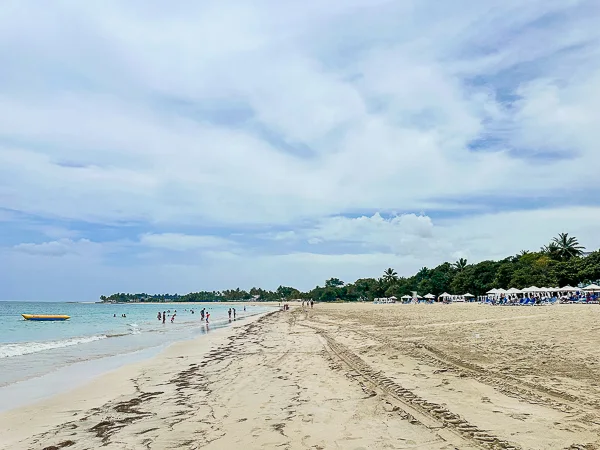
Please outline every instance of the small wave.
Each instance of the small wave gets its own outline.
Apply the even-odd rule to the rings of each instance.
[[[5,358],[29,354],[53,349],[60,348],[93,342],[107,338],[109,336],[103,335],[94,335],[96,336],[80,337],[62,340],[43,342],[31,342],[7,344],[0,345],[0,358]]]

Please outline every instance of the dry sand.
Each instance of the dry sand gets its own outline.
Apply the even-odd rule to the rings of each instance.
[[[0,448],[13,449],[200,449],[434,449],[600,449],[600,306],[573,305],[545,307],[495,307],[479,305],[338,305],[319,305],[308,311],[279,312],[188,342],[176,344],[156,358],[115,371],[72,393],[0,415]]]

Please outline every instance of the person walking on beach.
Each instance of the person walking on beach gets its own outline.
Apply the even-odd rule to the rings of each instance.
[[[312,299],[310,302],[310,306],[312,310],[314,303],[314,302]]]
[[[204,321],[205,315],[205,308],[203,308],[200,313],[201,315],[201,321]]]
[[[236,319],[236,312],[235,308],[231,308],[233,309],[233,317],[235,321]]]
[[[229,321],[231,321],[231,318],[232,310],[230,307],[228,311]]]
[[[244,305],[243,311],[246,312],[246,306]]]
[[[206,315],[206,323],[208,326],[210,314],[207,312]]]
[[[165,324],[166,317],[166,313],[167,312],[163,311],[162,319],[162,323]]]

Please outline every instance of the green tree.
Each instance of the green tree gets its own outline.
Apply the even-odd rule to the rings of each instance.
[[[397,272],[393,269],[391,268],[387,268],[384,272],[382,279],[389,284],[390,284],[398,280],[398,276]]]
[[[339,287],[344,285],[344,282],[337,278],[332,278],[325,281],[325,287]]]
[[[453,264],[453,266],[458,272],[462,272],[466,267],[467,265],[467,261],[465,258],[461,258]]]
[[[568,233],[559,233],[558,237],[553,238],[552,242],[556,248],[556,252],[561,260],[567,260],[572,258],[581,256],[583,253],[584,247],[579,244],[578,240],[574,237],[568,235]]]

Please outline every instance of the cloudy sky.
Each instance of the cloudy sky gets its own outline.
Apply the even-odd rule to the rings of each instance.
[[[574,233],[588,250],[600,247],[600,2],[582,0],[458,0],[450,3],[431,0],[208,0],[52,1],[5,0],[0,7],[0,300],[90,300],[115,292],[178,292],[259,286],[275,289],[280,283],[308,290],[333,275],[347,281],[380,274],[390,265],[403,275],[462,256],[473,262],[538,248],[559,232]]]

